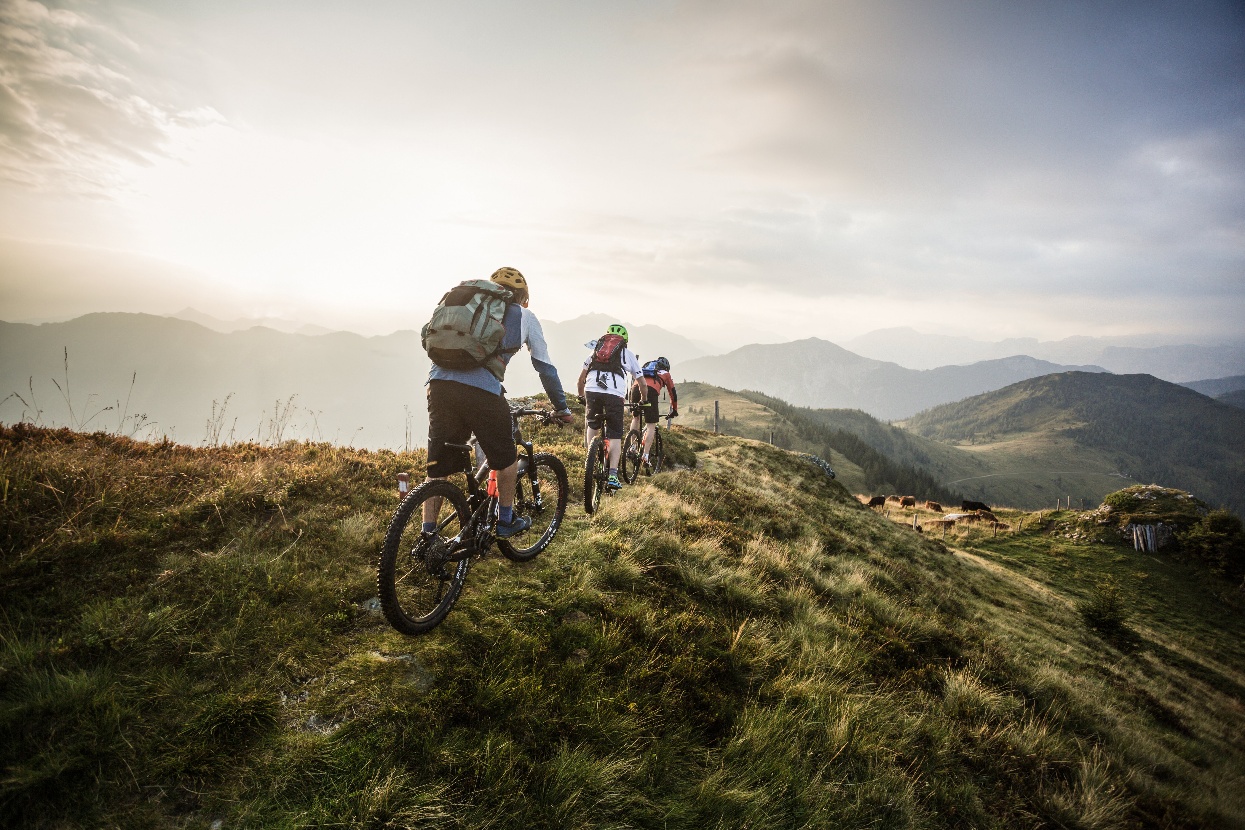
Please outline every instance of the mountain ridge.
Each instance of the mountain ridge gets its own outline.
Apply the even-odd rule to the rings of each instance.
[[[860,409],[884,420],[898,420],[939,404],[957,400],[1033,376],[1077,369],[1091,371],[1100,367],[1070,367],[1053,364],[1021,354],[965,366],[945,366],[929,370],[909,370],[897,364],[861,356],[833,343],[815,337],[784,344],[758,344],[745,346],[723,355],[698,358],[676,367],[679,376],[727,388],[755,390],[799,406],[840,409]]]

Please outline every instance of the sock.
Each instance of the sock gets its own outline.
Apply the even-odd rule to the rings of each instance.
[[[498,517],[500,523],[508,525],[512,523],[513,519],[513,506],[503,506],[499,505],[498,510]]]
[[[617,476],[617,472],[618,472],[617,468],[610,468],[609,475],[613,476]]]
[[[435,532],[437,526],[435,522],[422,522],[422,528],[423,532]]]

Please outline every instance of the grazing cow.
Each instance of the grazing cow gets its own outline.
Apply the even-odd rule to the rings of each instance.
[[[962,510],[966,512],[981,510],[989,511],[991,508],[987,504],[977,501],[964,500],[962,503]]]
[[[874,496],[868,500],[868,506],[871,507],[884,506],[886,502],[886,496]]]
[[[904,496],[900,498],[900,503],[902,507],[916,507],[916,500],[914,496]]]
[[[975,514],[982,519],[994,523],[998,523],[998,519],[993,513],[988,510],[978,510]]]
[[[939,513],[943,512],[943,508],[940,503],[933,501],[928,501],[928,499],[925,503],[925,509]]]

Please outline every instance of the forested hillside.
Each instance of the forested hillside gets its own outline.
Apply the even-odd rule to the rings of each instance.
[[[401,470],[422,477],[424,454],[348,450],[326,444],[240,445],[209,449],[24,427],[0,429],[0,579],[5,595],[0,637],[0,824],[17,827],[544,827],[1231,828],[1244,823],[1245,634],[1239,593],[1188,563],[1134,556],[1124,547],[1081,548],[1044,524],[1007,537],[944,544],[864,509],[814,463],[762,443],[676,427],[668,436],[686,467],[623,489],[589,520],[575,504],[551,548],[524,566],[492,556],[472,568],[464,594],[443,626],[418,639],[394,633],[377,610],[374,565]],[[1123,629],[1092,628],[1078,608],[1124,592],[1137,600]],[[540,428],[530,437],[580,470],[582,421],[572,429]]]

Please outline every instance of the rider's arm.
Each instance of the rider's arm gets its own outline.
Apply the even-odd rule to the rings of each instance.
[[[671,411],[677,413],[678,410],[676,388],[671,375],[667,373],[658,374],[669,393],[671,405]]]
[[[642,368],[636,355],[628,348],[624,347],[623,364],[623,370],[631,376],[633,382],[642,382]]]
[[[553,407],[558,413],[569,412],[564,391],[557,371],[551,360],[540,321],[529,309],[523,308],[522,313],[522,341],[528,348],[531,355],[532,364]]]
[[[508,307],[504,319],[504,336],[499,350],[502,358],[507,364],[516,352],[521,348],[523,341],[523,310],[521,306],[512,302]]]

